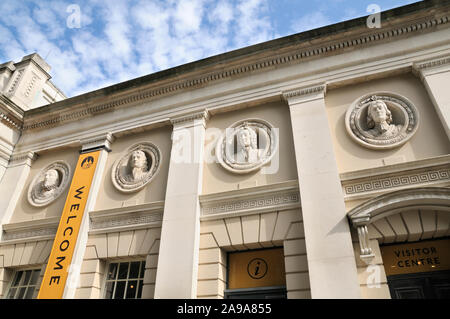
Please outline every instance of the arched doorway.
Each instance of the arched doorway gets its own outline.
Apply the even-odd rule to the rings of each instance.
[[[381,255],[391,297],[396,299],[445,298],[450,298],[450,188],[443,188],[431,187],[402,190],[379,196],[368,201],[352,209],[348,214],[349,219],[357,231],[360,250],[360,258],[367,264],[371,263],[377,253]],[[378,241],[379,249],[376,253],[370,243],[374,238]]]

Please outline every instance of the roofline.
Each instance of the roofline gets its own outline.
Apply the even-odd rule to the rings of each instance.
[[[66,106],[75,105],[81,102],[85,103],[89,100],[118,93],[144,85],[146,85],[198,70],[219,63],[234,61],[238,59],[250,56],[251,54],[265,52],[326,37],[355,29],[359,27],[366,26],[366,22],[369,15],[361,17],[290,35],[260,43],[202,59],[132,79],[72,97],[34,109],[27,110],[25,115],[32,115],[39,114],[46,111],[50,106],[52,109]],[[450,0],[424,0],[422,1],[381,12],[381,21],[384,22],[404,16],[407,16],[427,9],[444,7],[450,4]]]

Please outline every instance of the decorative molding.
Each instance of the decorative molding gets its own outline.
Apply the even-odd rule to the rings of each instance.
[[[10,117],[6,114],[1,111],[0,112],[0,121],[1,121],[5,122],[8,126],[12,126],[12,127],[17,129],[21,129],[22,125],[22,124]]]
[[[413,69],[418,71],[431,68],[438,67],[445,65],[450,64],[450,56],[445,56],[447,57],[443,57],[436,59],[435,59],[428,61],[418,62],[413,64]]]
[[[434,73],[438,73],[444,71],[449,71],[450,67],[450,56],[447,56],[425,61],[417,62],[412,64],[412,73],[417,77],[424,81],[426,76]]]
[[[35,220],[24,222],[5,224],[2,226],[3,230],[1,245],[23,242],[28,242],[32,241],[45,240],[53,238],[56,234],[59,223],[59,218],[55,217],[56,218],[48,218],[39,220]]]
[[[56,233],[57,229],[57,224],[55,227],[47,228],[43,228],[31,230],[26,230],[14,232],[5,232],[2,238],[3,241],[9,241],[24,240],[28,241],[32,240],[36,240],[40,237],[47,237],[49,236],[54,237]]]
[[[445,167],[436,170],[417,172],[395,176],[383,177],[362,182],[355,183],[344,186],[345,194],[347,195],[351,195],[390,189],[405,186],[412,186],[428,184],[433,184],[437,182],[450,182],[450,167]]]
[[[403,163],[377,169],[364,170],[360,172],[353,172],[349,174],[341,174],[341,182],[346,200],[366,198],[382,193],[393,190],[441,184],[443,185],[450,184],[450,155],[437,158],[424,160],[410,163]]]
[[[102,233],[123,231],[133,229],[138,229],[154,227],[161,227],[164,207],[164,202],[161,201],[148,204],[138,205],[130,207],[126,207],[97,211],[93,211],[89,213],[90,221],[90,234],[95,234]]]
[[[188,79],[182,79],[177,82],[147,89],[135,94],[124,97],[119,97],[109,102],[105,103],[92,104],[86,108],[70,111],[64,114],[46,116],[35,120],[30,119],[24,124],[23,131],[30,130],[61,124],[60,123],[73,121],[107,111],[133,103],[151,99],[174,93],[181,90],[200,87],[215,81],[219,81],[249,73],[271,69],[275,66],[290,65],[294,63],[299,63],[305,60],[319,57],[325,54],[336,53],[336,54],[349,48],[384,42],[400,37],[409,36],[415,32],[421,32],[450,22],[448,16],[439,17],[429,16],[418,21],[402,23],[402,25],[392,26],[388,29],[378,29],[362,35],[347,36],[331,43],[323,44],[318,44],[314,47],[300,47],[306,45],[303,43],[293,46],[290,52],[282,54],[276,52],[270,57],[232,67],[221,71],[203,72],[203,75],[198,75]],[[71,106],[72,110],[75,108]]]
[[[220,218],[241,216],[283,210],[292,209],[301,207],[297,180],[282,183],[266,185],[252,188],[225,192],[205,195],[200,195],[201,215],[201,220],[220,219]]]

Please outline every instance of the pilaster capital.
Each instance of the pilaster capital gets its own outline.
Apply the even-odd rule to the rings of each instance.
[[[0,166],[7,167],[10,159],[10,154],[11,153],[7,152],[1,148],[0,149]]]
[[[425,76],[438,73],[450,71],[450,56],[445,56],[437,58],[416,62],[412,63],[412,71],[415,75],[423,80]]]
[[[82,152],[85,152],[91,150],[103,148],[107,150],[109,152],[111,149],[111,144],[112,144],[114,140],[114,136],[109,132],[108,132],[96,135],[87,137],[80,140],[80,144],[82,145]]]
[[[206,127],[206,123],[209,118],[209,113],[207,109],[205,109],[200,111],[192,113],[184,114],[170,118],[170,121],[175,129],[181,128],[185,128],[199,125],[203,125],[203,127]]]
[[[31,166],[34,161],[36,160],[38,156],[35,152],[31,151],[26,151],[28,152],[14,153],[11,157],[9,163],[10,168],[11,167],[15,166],[26,165]]]
[[[293,89],[287,90],[282,92],[282,99],[289,104],[303,103],[312,100],[323,98],[325,97],[327,87],[326,83],[319,83],[321,84],[312,85]]]

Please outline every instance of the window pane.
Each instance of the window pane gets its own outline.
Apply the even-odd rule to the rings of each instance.
[[[140,262],[131,262],[130,269],[130,273],[128,278],[133,279],[137,279],[139,274]]]
[[[110,264],[108,274],[108,278],[107,278],[108,280],[115,279],[116,279],[116,275],[117,269],[118,264],[116,263],[112,264]]]
[[[115,282],[111,281],[113,282],[107,282],[106,287],[106,291],[105,298],[108,299],[112,299],[113,293],[114,292]]]
[[[33,270],[32,276],[31,278],[30,285],[36,285],[40,274],[40,270]]]
[[[126,299],[128,299],[132,298],[132,299],[136,298],[137,285],[137,281],[135,280],[133,281],[129,281],[127,285],[126,295]]]
[[[143,278],[144,277],[145,267],[145,261],[142,261],[141,263],[140,274],[139,278]]]
[[[116,289],[114,297],[114,299],[123,299],[124,297],[125,286],[126,282],[124,281],[119,281],[121,282],[117,282]]]
[[[8,294],[7,298],[10,299],[14,299],[14,296],[16,292],[16,288],[11,288]]]
[[[23,299],[23,298],[25,294],[26,287],[23,287],[22,289],[21,287],[17,296],[16,299]]]
[[[129,263],[120,263],[119,270],[118,279],[125,279],[127,278],[128,270]]]
[[[28,287],[28,288],[25,295],[25,299],[32,299],[33,297],[33,296],[35,289],[34,287]]]
[[[140,282],[139,280],[138,287],[138,293],[136,298],[140,299],[142,294],[143,283],[142,279]]]
[[[16,286],[14,287],[18,286],[20,281],[22,277],[23,271],[20,271],[16,273],[16,276],[14,281],[13,286]]]
[[[28,285],[29,281],[31,277],[31,272],[33,271],[29,270],[26,270],[28,271],[25,271],[24,281],[23,281],[22,285]]]

